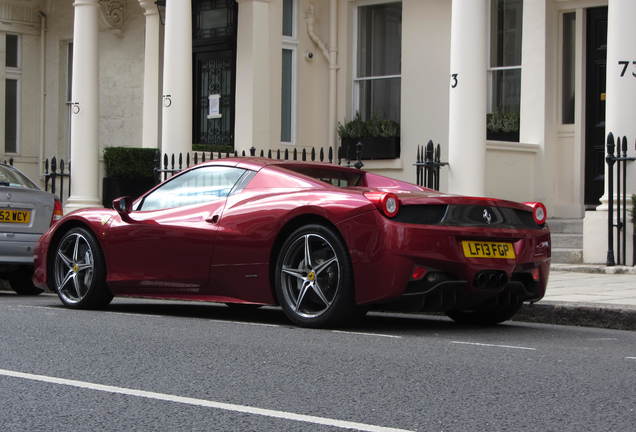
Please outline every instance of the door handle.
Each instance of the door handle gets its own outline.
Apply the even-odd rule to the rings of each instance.
[[[216,224],[217,223],[219,219],[219,215],[218,214],[214,214],[205,219],[208,223]]]

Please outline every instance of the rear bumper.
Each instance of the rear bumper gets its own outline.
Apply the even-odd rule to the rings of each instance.
[[[548,229],[500,229],[398,223],[384,217],[375,210],[347,221],[338,226],[349,247],[354,273],[357,304],[374,303],[383,303],[403,297],[409,298],[414,302],[420,298],[427,298],[452,296],[457,299],[451,303],[470,306],[512,291],[523,301],[537,301],[544,296],[549,274],[550,258],[550,234]],[[511,243],[514,247],[516,259],[466,258],[461,247],[461,240],[497,241]],[[413,291],[413,282],[409,283],[415,266],[425,267],[431,272],[439,272],[445,275],[443,283],[428,292]],[[508,282],[495,288],[481,289],[475,281],[476,277],[482,271],[504,272]],[[440,300],[438,310],[449,310],[448,302]],[[533,271],[539,280],[532,280]]]
[[[41,234],[24,234],[0,233],[0,266],[6,264],[25,264],[32,265],[34,261],[34,251],[39,238]]]

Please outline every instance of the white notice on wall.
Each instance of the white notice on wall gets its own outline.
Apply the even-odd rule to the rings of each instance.
[[[207,117],[208,119],[212,119],[221,118],[222,116],[220,112],[220,94],[213,94],[209,95],[209,109]]]

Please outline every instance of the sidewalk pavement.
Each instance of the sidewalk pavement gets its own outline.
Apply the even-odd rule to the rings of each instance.
[[[568,325],[576,325],[629,330],[636,330],[636,267],[611,267],[588,265],[567,265],[553,264],[545,297],[538,303],[524,306],[513,319],[519,321],[524,321]]]

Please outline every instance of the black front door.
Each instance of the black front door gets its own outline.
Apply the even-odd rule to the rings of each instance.
[[[195,148],[210,151],[227,151],[233,149],[234,144],[235,97],[237,5],[235,0],[193,0],[193,137]],[[220,117],[209,117],[209,95],[220,95],[219,106]]]
[[[607,44],[607,7],[587,8],[587,27],[586,50],[587,57],[586,68],[586,122],[585,145],[585,205],[589,208],[594,208],[600,204],[599,200],[604,191],[604,166],[605,114],[606,72]]]

